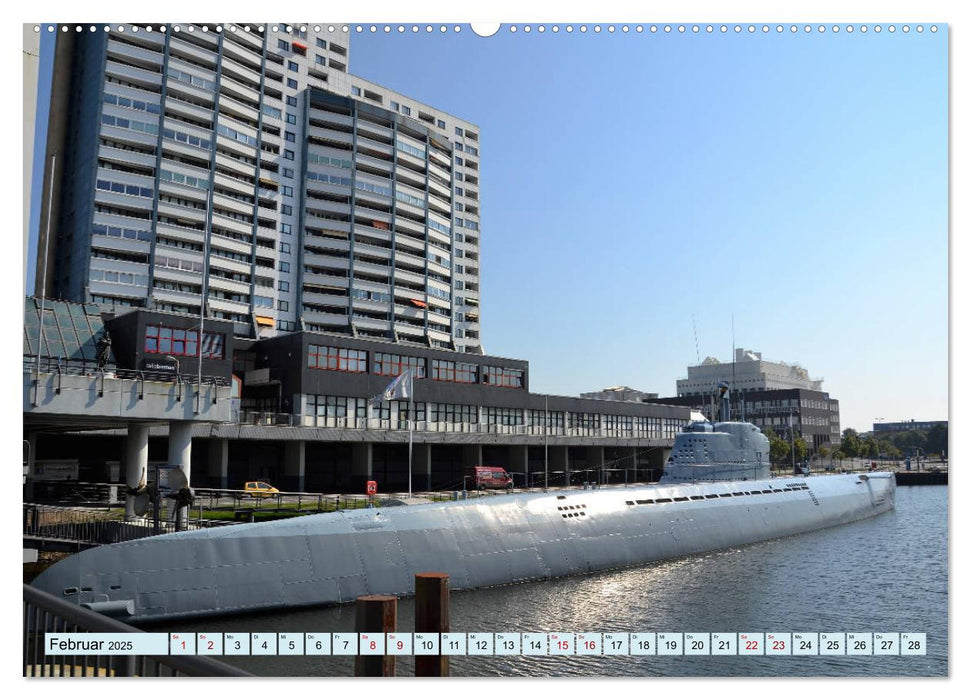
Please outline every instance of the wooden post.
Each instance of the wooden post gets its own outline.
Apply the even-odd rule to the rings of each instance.
[[[420,573],[415,575],[415,632],[441,633],[450,631],[449,594],[449,575],[445,573]],[[421,677],[449,677],[449,657],[443,654],[435,655],[421,655],[415,654],[415,675]]]
[[[395,632],[396,626],[397,598],[393,596],[375,595],[367,595],[357,597],[356,608],[356,632],[380,633]],[[357,655],[355,661],[355,676],[382,677],[390,677],[395,675],[395,657],[390,655],[378,656]]]

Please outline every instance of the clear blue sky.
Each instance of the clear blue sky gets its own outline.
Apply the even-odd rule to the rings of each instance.
[[[531,390],[571,395],[620,383],[670,396],[696,354],[691,315],[696,321],[700,357],[731,358],[733,313],[736,345],[761,351],[766,359],[802,363],[841,403],[843,426],[867,430],[875,419],[946,418],[948,389],[947,248],[947,27],[935,34],[872,33],[722,34],[712,34],[587,34],[502,32],[485,40],[472,34],[353,34],[349,70],[465,118],[481,126],[482,276],[482,335],[486,352],[531,360]]]
[[[669,396],[696,356],[692,317],[696,323],[699,355],[730,359],[733,313],[736,345],[760,351],[766,359],[802,363],[841,403],[843,426],[867,430],[875,419],[944,419],[948,411],[947,226],[947,32],[803,34],[692,33],[508,33],[480,39],[464,26],[461,34],[353,34],[349,70],[481,126],[482,276],[482,336],[487,353],[530,360],[532,391],[570,395],[620,384]]]

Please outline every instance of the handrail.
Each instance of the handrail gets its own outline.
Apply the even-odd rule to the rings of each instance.
[[[141,634],[142,630],[60,599],[44,591],[23,584],[24,618],[24,676],[40,674],[28,673],[28,669],[34,670],[45,665],[43,653],[38,654],[38,644],[47,628],[56,629],[60,621],[65,632],[69,624],[77,631],[104,633]],[[167,667],[177,674],[196,676],[235,677],[248,677],[253,675],[246,671],[214,659],[199,656],[134,655],[114,657],[95,657],[96,665],[99,660],[106,665],[105,670],[113,670],[116,675],[136,675],[136,660],[142,660],[142,669],[146,658],[161,666]],[[58,666],[65,666],[65,659],[75,659],[79,657],[58,655],[51,658],[51,666],[55,665],[54,658],[62,659]],[[87,657],[79,655],[84,661],[83,670],[87,668]],[[33,635],[33,659],[29,653]],[[42,613],[43,623],[39,625]]]

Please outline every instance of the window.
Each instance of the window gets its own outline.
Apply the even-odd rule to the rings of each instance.
[[[425,378],[426,374],[426,364],[424,359],[420,358],[377,352],[374,356],[374,360],[373,373],[377,375],[390,376],[397,376],[407,369],[414,369],[415,376],[419,378]]]
[[[284,168],[283,167],[282,172],[283,177],[292,179],[294,176],[294,170],[290,168]]]
[[[398,102],[394,101],[391,101],[390,104],[392,110],[397,111],[398,111],[400,106]]]
[[[446,381],[460,383],[478,383],[478,369],[477,365],[465,363],[458,363],[450,361],[440,360],[432,360],[432,379],[440,381]]]
[[[192,357],[197,357],[199,353],[198,338],[198,330],[176,329],[158,325],[146,327],[145,336],[145,352],[177,356]],[[225,336],[220,334],[204,332],[201,351],[203,359],[223,359],[225,348]]]
[[[297,122],[296,119],[296,115],[289,112],[286,116],[286,120],[288,124],[294,124],[294,126]]]
[[[290,292],[290,286],[289,282],[280,280],[278,286],[278,290],[282,292]]]
[[[277,306],[279,311],[285,312],[289,310],[289,302],[284,300],[279,300]]]
[[[456,128],[455,126],[455,133],[456,135],[461,136],[463,135],[463,131],[462,128],[457,126]]]
[[[293,187],[284,185],[281,188],[282,195],[284,196],[293,197]]]
[[[479,422],[478,417],[478,410],[476,406],[472,405],[458,405],[450,404],[428,403],[429,415],[429,421],[434,422],[461,423],[470,423],[475,424]]]
[[[282,205],[281,208],[281,214],[286,215],[291,215],[293,211],[293,209],[291,205]]]
[[[486,425],[498,425],[511,426],[523,424],[523,411],[519,409],[488,407],[484,409],[484,421]]]
[[[294,151],[290,150],[284,150],[284,158],[288,160],[294,160]]]
[[[285,140],[288,142],[295,142],[295,133],[287,131],[285,133]]]
[[[361,95],[361,91],[360,87],[354,86],[352,86],[351,91],[352,89],[352,94],[356,96],[360,96]]]
[[[461,143],[456,142],[454,145],[454,150],[459,152],[463,152],[463,147]]]
[[[279,271],[287,273],[290,272],[290,262],[280,261],[279,264]]]
[[[326,41],[320,38],[316,38],[316,46],[320,48],[326,49]]]
[[[287,78],[287,87],[293,89],[297,89],[298,85],[297,81],[291,78]]]
[[[299,72],[299,67],[297,63],[293,61],[288,61],[288,70],[295,72]]]
[[[315,62],[317,65],[326,66],[326,58],[323,56],[318,54],[316,55],[315,56]]]
[[[521,370],[492,366],[482,366],[482,383],[488,385],[504,387],[523,388],[524,384],[524,372]]]
[[[359,373],[367,372],[366,352],[362,350],[315,345],[311,344],[308,349],[308,367],[312,368]]]
[[[288,235],[292,233],[292,225],[288,224],[282,223],[279,228],[280,232],[284,234],[288,234]]]
[[[291,253],[291,243],[281,242],[279,248],[281,253],[287,253],[287,254]]]
[[[278,49],[285,51],[289,51],[290,47],[289,43],[283,40],[278,40]]]
[[[409,116],[411,115],[411,110],[410,108],[406,106],[402,106],[401,111],[404,115]]]
[[[309,395],[308,400],[309,415],[320,417],[343,418],[366,418],[368,400],[363,398],[331,396],[321,396]]]
[[[446,128],[446,124],[444,120],[439,119],[438,121],[437,119],[437,127],[444,130]]]
[[[463,160],[461,157],[457,156],[455,156],[455,161],[457,165],[463,165]]]
[[[290,106],[296,106],[297,104],[297,98],[294,96],[287,96],[286,101],[287,105]]]

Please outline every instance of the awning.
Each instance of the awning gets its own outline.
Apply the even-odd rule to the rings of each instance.
[[[255,318],[258,325],[263,326],[273,327],[275,324],[274,318],[270,317],[256,315]]]
[[[427,304],[423,301],[415,299],[410,299],[410,302],[415,306],[421,308],[427,308]]]

